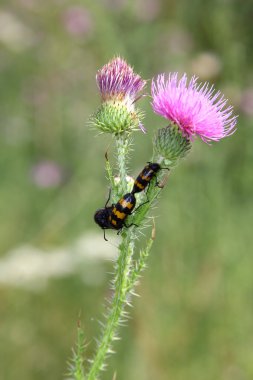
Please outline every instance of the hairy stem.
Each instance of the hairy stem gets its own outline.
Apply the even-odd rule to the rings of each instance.
[[[110,351],[112,342],[116,337],[117,330],[124,311],[125,304],[126,306],[129,287],[128,286],[128,279],[131,266],[134,247],[133,239],[132,239],[130,230],[122,233],[122,241],[119,247],[119,255],[116,264],[116,276],[114,282],[115,292],[110,306],[110,310],[107,319],[106,324],[102,333],[102,337],[99,343],[98,349],[89,372],[86,378],[88,380],[96,380],[99,373],[103,368],[106,357]]]
[[[127,181],[126,182],[127,174],[127,162],[130,145],[129,135],[124,134],[120,134],[115,137],[116,139],[116,145],[117,153],[116,151],[117,156],[116,156],[119,172],[120,181],[119,186],[119,194],[122,195],[125,193]]]
[[[84,380],[97,380],[100,372],[104,368],[106,358],[112,350],[112,342],[116,339],[117,330],[123,318],[127,314],[124,310],[125,306],[129,303],[129,296],[133,291],[137,281],[142,271],[145,267],[148,256],[153,242],[152,238],[149,240],[145,249],[140,251],[139,256],[134,265],[133,255],[134,253],[134,244],[136,236],[135,227],[124,228],[121,236],[122,240],[118,248],[119,252],[115,267],[115,276],[113,282],[114,295],[110,303],[105,323],[103,326],[101,339],[99,340],[96,353],[93,359],[88,373]],[[117,192],[120,197],[126,192],[127,184],[126,178],[127,174],[126,165],[130,146],[129,135],[116,135],[117,161],[120,179]],[[147,194],[143,194],[143,198],[148,198],[148,202],[143,204],[132,218],[133,224],[141,225],[147,214],[152,204],[161,190],[156,186],[157,178],[154,178],[150,184],[149,189]],[[109,162],[107,162],[106,167],[110,182],[113,184],[114,180]]]
[[[115,270],[115,276],[113,283],[114,294],[103,330],[101,339],[98,344],[97,350],[88,374],[86,378],[88,380],[96,380],[99,372],[103,369],[106,357],[110,353],[112,342],[116,337],[117,329],[124,314],[124,307],[127,303],[129,289],[128,282],[132,265],[132,258],[134,250],[134,236],[131,231],[133,229],[126,229],[121,233],[122,241],[119,247],[119,253]],[[121,195],[125,193],[127,181],[126,180],[127,172],[126,165],[129,148],[129,135],[116,135],[117,160],[120,180],[118,191]]]

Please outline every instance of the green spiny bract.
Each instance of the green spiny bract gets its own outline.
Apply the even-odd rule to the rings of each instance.
[[[137,110],[130,111],[126,104],[122,102],[118,101],[112,101],[110,102],[104,102],[98,109],[95,114],[92,115],[90,120],[92,125],[97,128],[102,132],[106,133],[119,134],[126,132],[129,132],[133,130],[138,130],[142,116],[141,112]]]
[[[179,159],[184,157],[187,154],[191,147],[191,143],[188,137],[184,136],[179,128],[176,124],[172,124],[164,128],[159,129],[154,138],[154,149],[155,155],[161,157],[165,165],[172,167],[176,165]]]

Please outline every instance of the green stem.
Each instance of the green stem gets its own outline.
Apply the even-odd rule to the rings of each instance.
[[[127,185],[127,179],[126,181],[127,175],[127,162],[129,149],[130,145],[129,136],[125,134],[121,134],[116,136],[116,139],[117,157],[116,157],[118,165],[120,181],[119,186],[119,193],[121,197],[124,193],[125,193]]]
[[[102,337],[98,344],[98,348],[87,376],[85,380],[96,380],[99,373],[104,367],[105,359],[110,352],[112,343],[116,336],[117,329],[124,314],[124,308],[128,301],[128,295],[132,292],[137,280],[145,266],[146,261],[153,242],[152,239],[150,239],[145,250],[140,252],[139,260],[136,263],[135,268],[133,265],[133,259],[135,235],[135,227],[128,229],[124,229],[121,235],[123,240],[119,246],[119,255],[116,263],[115,274],[115,278],[113,284],[115,291],[114,296],[111,302],[109,312],[102,333]],[[116,138],[117,144],[117,157],[120,179],[120,183],[119,192],[124,193],[126,186],[126,161],[129,148],[129,141],[124,135]],[[149,202],[140,207],[139,211],[134,215],[132,221],[138,225],[142,223],[155,199],[159,194],[160,190],[156,185],[156,178],[150,184],[148,192],[144,197],[148,196]]]
[[[110,351],[112,342],[116,337],[117,329],[120,323],[120,320],[123,314],[124,308],[127,302],[128,289],[128,278],[132,263],[132,258],[134,247],[134,245],[130,230],[122,233],[122,241],[119,247],[119,256],[116,265],[116,276],[114,285],[115,287],[115,293],[111,303],[110,309],[104,329],[102,333],[102,338],[99,344],[98,349],[89,372],[86,378],[88,380],[96,380],[99,372],[103,369],[105,360],[107,355]]]
[[[134,250],[134,236],[130,228],[129,230],[124,230],[121,235],[122,241],[119,247],[119,253],[115,270],[115,277],[113,285],[115,291],[114,296],[111,302],[109,312],[102,333],[102,337],[98,344],[98,348],[87,376],[86,375],[86,380],[96,380],[99,372],[103,369],[106,357],[111,350],[111,345],[116,336],[117,329],[124,314],[124,307],[127,303],[127,299],[129,291],[129,287],[128,282],[132,265],[132,258]],[[126,177],[127,175],[126,164],[129,148],[129,136],[121,134],[116,136],[117,160],[120,180],[118,193],[122,195],[126,189]]]

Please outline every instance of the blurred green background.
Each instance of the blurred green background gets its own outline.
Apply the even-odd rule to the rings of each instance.
[[[101,317],[113,265],[111,259],[115,253],[115,234],[111,232],[109,243],[104,242],[102,232],[93,222],[94,210],[103,205],[108,189],[104,168],[104,154],[109,145],[109,154],[113,158],[113,146],[109,136],[99,136],[85,125],[89,115],[95,111],[100,101],[95,82],[96,71],[116,54],[120,54],[145,78],[150,79],[159,72],[178,71],[198,75],[201,81],[207,80],[223,91],[239,115],[237,132],[231,137],[211,146],[196,140],[192,152],[173,173],[155,211],[157,236],[147,270],[137,291],[142,297],[133,300],[134,307],[127,327],[121,328],[122,341],[115,343],[116,354],[108,360],[109,367],[101,379],[111,380],[116,369],[118,380],[204,380],[245,380],[253,378],[253,242],[252,238],[253,210],[253,130],[252,126],[253,106],[253,1],[211,0],[202,1],[128,0],[77,1],[57,0],[2,0],[0,10],[1,81],[0,196],[1,224],[0,239],[0,378],[6,380],[61,379],[68,369],[66,364],[75,341],[77,319],[79,315],[85,330],[88,357],[92,356],[99,330],[97,319]],[[135,176],[151,156],[151,140],[156,127],[166,126],[166,121],[152,114],[148,97],[138,103],[145,109],[148,134],[136,133],[135,148],[131,163],[131,175]]]

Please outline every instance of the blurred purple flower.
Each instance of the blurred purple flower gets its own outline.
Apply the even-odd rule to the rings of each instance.
[[[161,5],[160,0],[137,0],[132,4],[134,5],[135,13],[140,21],[147,22],[154,20],[158,17],[159,14],[161,9]]]
[[[46,160],[44,160],[34,165],[31,171],[31,176],[33,181],[38,187],[43,188],[50,188],[59,186],[64,180],[65,175],[63,170],[59,165],[52,161]]]
[[[241,102],[240,107],[244,113],[248,116],[253,116],[253,87],[252,87],[244,90],[241,97]]]
[[[127,0],[103,0],[104,5],[111,9],[113,11],[117,11],[122,10],[127,3]]]
[[[64,25],[66,29],[71,35],[78,36],[82,36],[88,34],[92,31],[93,27],[93,23],[89,12],[84,8],[80,6],[74,6],[66,10],[63,16]]]
[[[187,77],[185,73],[181,79],[178,78],[178,73],[170,73],[167,81],[164,74],[160,75],[152,81],[152,95],[153,99],[152,106],[155,112],[177,124],[184,134],[191,139],[197,135],[205,142],[214,141],[218,141],[222,138],[230,135],[235,132],[236,116],[232,116],[233,111],[233,107],[229,106],[225,108],[227,101],[220,92],[214,93],[213,85],[210,89],[207,82],[203,84],[197,84],[197,78],[193,76],[187,86]]]
[[[168,50],[170,55],[184,55],[188,54],[192,51],[194,44],[193,38],[189,32],[188,30],[184,30],[184,29],[177,25],[175,25],[170,27],[167,33],[161,35],[161,43],[165,45],[167,47],[168,45]]]

